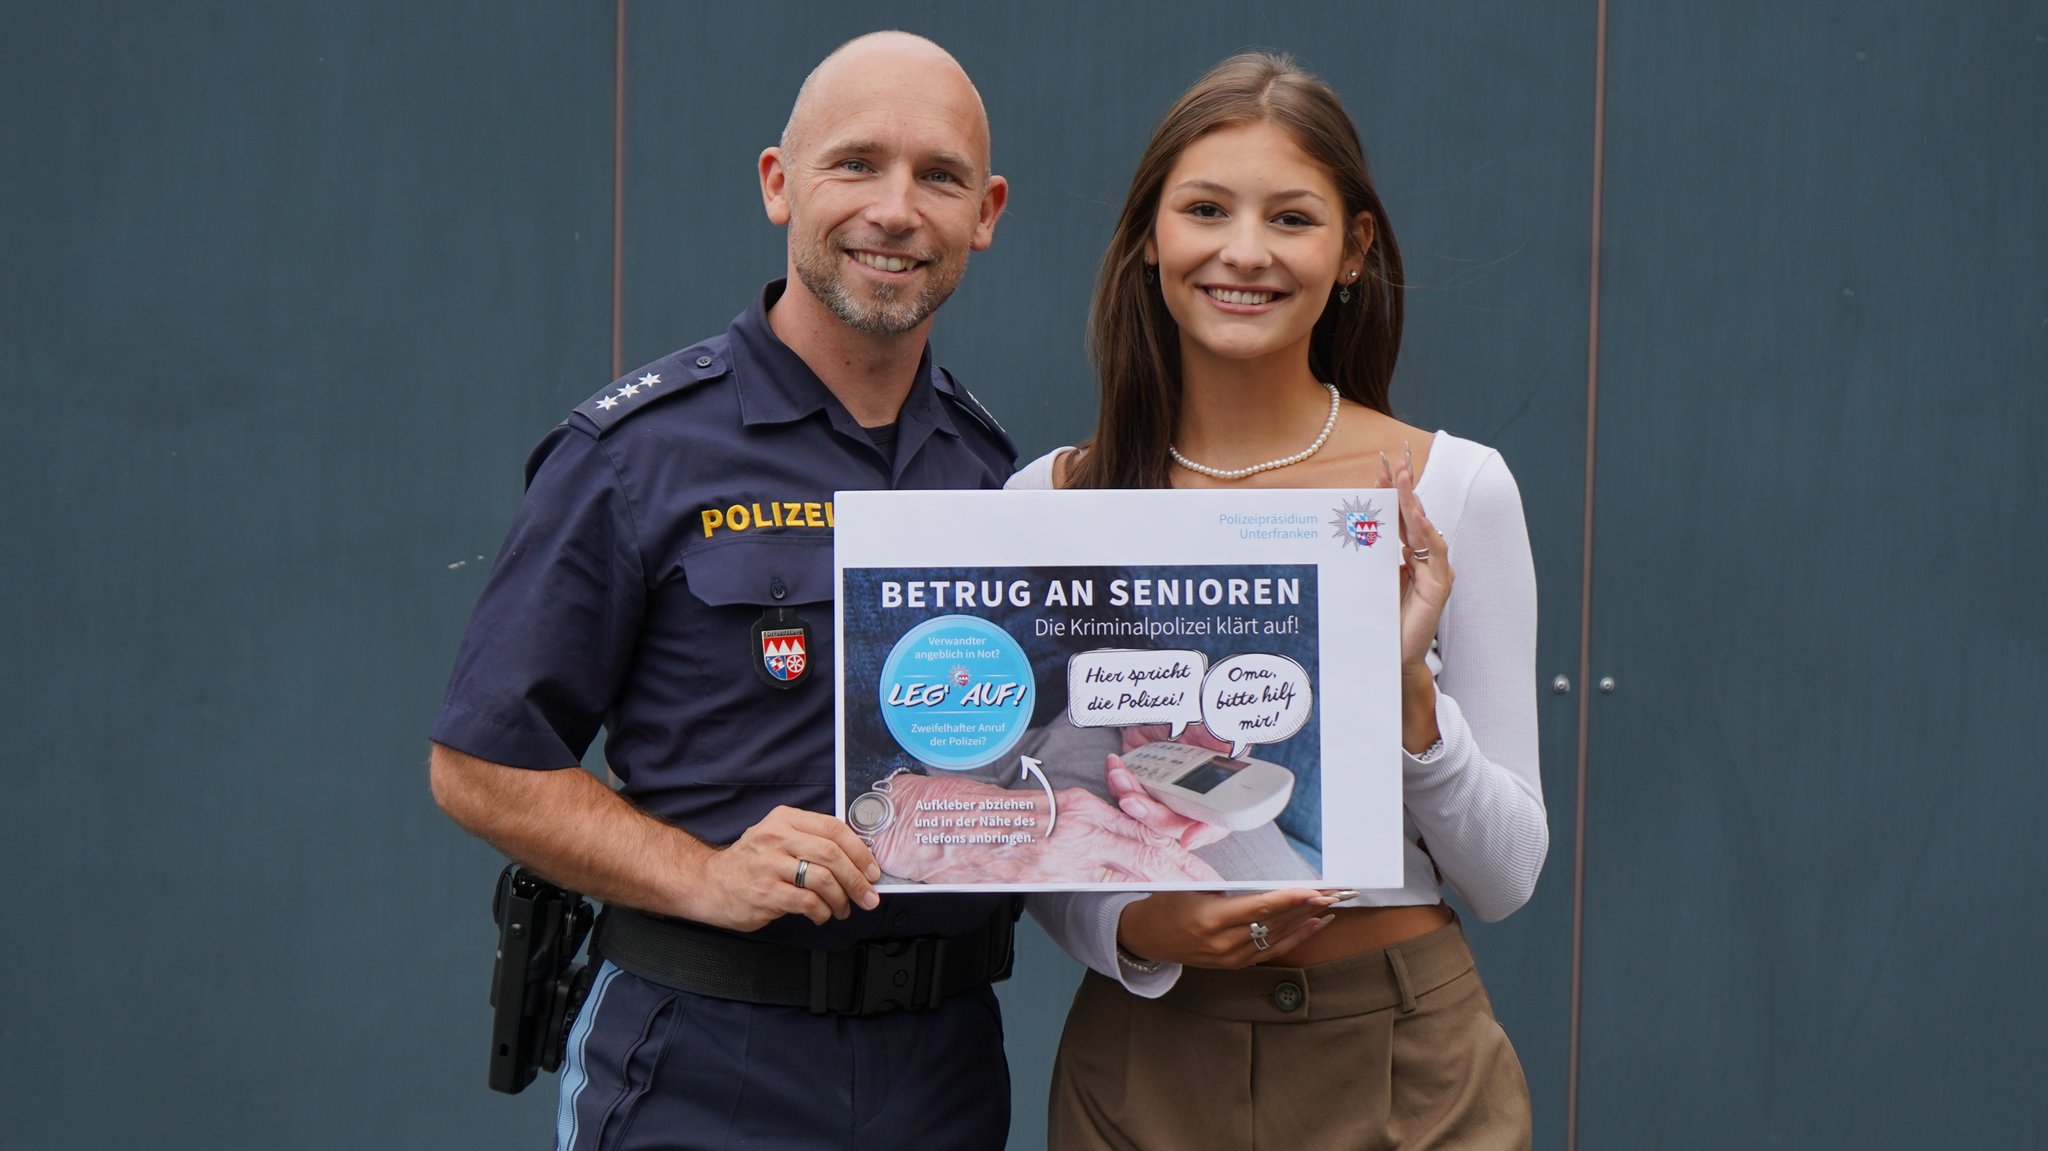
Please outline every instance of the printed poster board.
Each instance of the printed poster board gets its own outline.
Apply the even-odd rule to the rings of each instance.
[[[1403,879],[1398,653],[1398,543],[1391,490],[1265,489],[1242,491],[1024,491],[840,492],[836,494],[837,812],[877,850],[886,890],[1178,890],[1399,886]]]

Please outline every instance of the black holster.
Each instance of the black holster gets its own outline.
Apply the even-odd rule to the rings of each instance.
[[[489,1075],[490,1089],[513,1095],[523,1090],[540,1070],[557,1071],[563,1060],[568,1032],[590,988],[594,965],[575,962],[592,930],[593,908],[580,894],[560,887],[516,864],[506,866],[498,879],[491,908],[499,930],[490,1001],[494,1010]]]

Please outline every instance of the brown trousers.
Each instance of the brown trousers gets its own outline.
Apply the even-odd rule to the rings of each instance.
[[[1063,1032],[1049,1100],[1049,1151],[1206,1151],[1211,1148],[1265,1151],[1421,1151],[1427,1149],[1526,1151],[1532,1140],[1529,1096],[1518,1059],[1494,1017],[1459,925],[1455,922],[1406,943],[1308,968],[1261,966],[1239,971],[1185,970],[1174,988],[1157,1001],[1133,996],[1113,981],[1089,971],[1077,993]]]

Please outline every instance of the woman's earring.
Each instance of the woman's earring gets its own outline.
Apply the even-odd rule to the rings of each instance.
[[[1154,282],[1156,278],[1156,266],[1148,262],[1143,265],[1143,275],[1145,280],[1148,284]]]
[[[1338,296],[1340,303],[1347,304],[1351,301],[1351,287],[1347,284],[1340,289]]]

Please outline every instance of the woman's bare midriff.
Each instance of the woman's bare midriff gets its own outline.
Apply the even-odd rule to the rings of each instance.
[[[1273,962],[1290,967],[1308,967],[1391,946],[1426,934],[1452,922],[1452,913],[1447,905],[1440,904],[1335,909],[1335,920]]]

